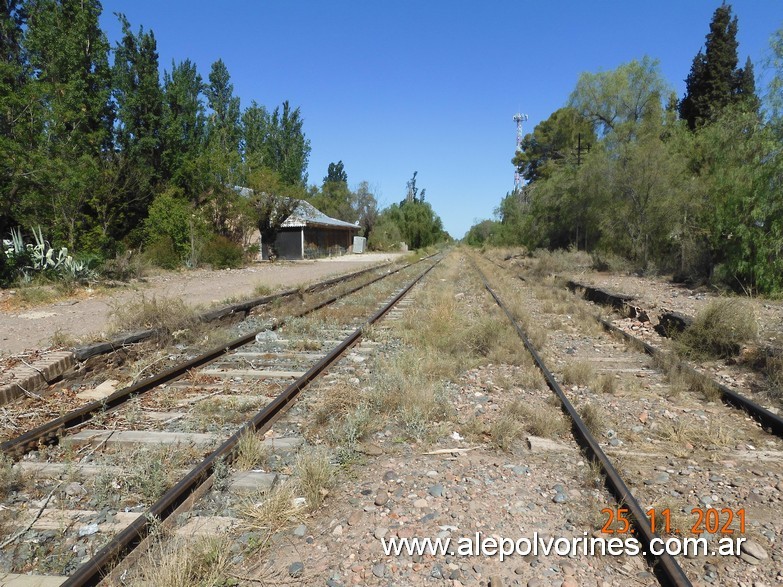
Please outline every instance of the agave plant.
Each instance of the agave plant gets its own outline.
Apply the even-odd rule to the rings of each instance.
[[[44,238],[40,226],[31,230],[36,244],[24,243],[20,228],[11,230],[11,239],[3,241],[6,256],[12,263],[23,282],[29,282],[35,273],[45,273],[65,279],[80,280],[94,280],[96,276],[95,271],[89,267],[89,262],[78,261],[70,255],[66,246],[55,250]]]

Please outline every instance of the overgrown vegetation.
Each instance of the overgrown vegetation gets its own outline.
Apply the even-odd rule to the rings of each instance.
[[[232,554],[230,548],[230,542],[219,536],[200,536],[187,538],[174,536],[166,536],[159,530],[153,547],[149,550],[144,565],[137,565],[141,570],[141,579],[143,583],[160,587],[188,587],[196,585],[229,587],[239,582],[228,574],[231,564]]]
[[[162,336],[169,336],[179,332],[187,330],[199,324],[199,319],[196,311],[181,299],[153,295],[150,299],[143,295],[134,300],[116,304],[111,310],[111,320],[112,328],[118,332],[122,332],[149,329],[157,329]]]
[[[722,298],[712,301],[698,313],[692,325],[685,329],[675,340],[677,349],[685,355],[697,357],[729,357],[738,354],[742,345],[755,341],[758,334],[757,322],[751,305],[742,299],[732,298]]]
[[[130,251],[141,252],[150,263],[166,268],[207,264],[220,268],[240,265],[253,229],[260,229],[267,244],[294,204],[306,198],[327,214],[360,225],[369,238],[379,216],[377,200],[366,181],[349,190],[342,162],[330,164],[322,185],[308,185],[307,167],[311,149],[300,109],[286,101],[270,109],[253,101],[242,109],[225,62],[217,58],[205,76],[189,58],[161,71],[156,37],[151,29],[134,29],[124,15],[117,14],[121,31],[114,47],[100,27],[102,8],[100,0],[10,0],[1,12],[0,112],[0,238],[11,240],[11,230],[33,231],[40,225],[55,251],[72,251],[47,258],[48,268],[86,278],[95,266]],[[384,216],[384,225],[396,224],[402,237],[414,248],[443,239],[441,222],[422,198]],[[0,286],[30,273],[25,246],[22,251],[0,251]],[[30,240],[34,233],[15,233]]]
[[[738,24],[729,4],[716,8],[704,48],[695,56],[684,97],[679,101],[663,77],[658,62],[648,57],[626,63],[611,71],[581,74],[567,104],[528,133],[513,161],[528,182],[522,190],[505,195],[496,211],[498,220],[479,222],[465,237],[469,244],[523,245],[529,248],[565,249],[573,247],[592,253],[598,268],[623,265],[615,259],[627,259],[629,268],[646,272],[669,271],[684,280],[716,282],[740,291],[773,294],[783,291],[783,206],[779,197],[783,172],[783,106],[783,28],[772,39],[765,113],[757,92],[751,61],[739,66],[737,34]]]
[[[532,405],[525,401],[517,399],[509,406],[508,410],[509,414],[519,421],[527,432],[535,436],[553,438],[564,435],[568,430],[568,425],[563,415],[556,407],[549,405]]]

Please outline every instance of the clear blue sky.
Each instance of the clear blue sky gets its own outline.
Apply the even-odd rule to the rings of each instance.
[[[514,112],[527,113],[526,133],[565,103],[581,71],[607,70],[645,54],[660,60],[663,74],[681,98],[693,57],[704,42],[710,19],[720,0],[663,0],[659,2],[550,0],[536,2],[395,0],[380,1],[228,0],[105,0],[102,24],[113,46],[121,33],[113,12],[125,12],[134,30],[140,25],[155,32],[162,68],[170,70],[172,60],[192,59],[206,79],[211,63],[221,57],[227,65],[243,108],[253,99],[271,109],[286,99],[301,109],[312,148],[308,181],[320,184],[329,163],[343,160],[351,187],[367,179],[383,206],[401,200],[413,171],[418,171],[418,183],[452,235],[460,239],[475,220],[491,217],[501,198],[513,187]],[[773,32],[783,25],[783,4],[778,0],[740,0],[730,3],[739,19],[739,62],[751,56],[759,78]]]

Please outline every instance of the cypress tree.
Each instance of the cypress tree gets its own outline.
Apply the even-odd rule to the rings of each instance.
[[[738,43],[736,37],[738,25],[736,15],[732,19],[731,5],[723,4],[715,10],[706,39],[704,53],[700,50],[694,59],[690,72],[686,80],[686,93],[680,104],[680,117],[687,121],[689,128],[693,130],[711,121],[729,104],[741,102],[752,105],[757,103],[758,99],[755,95],[755,85],[752,66],[748,60],[745,69],[737,69],[738,60],[737,53]]]
[[[197,193],[197,161],[204,147],[205,137],[205,115],[202,94],[204,86],[202,78],[198,73],[195,64],[188,59],[178,64],[172,63],[172,72],[164,72],[164,100],[162,118],[162,178],[183,189],[190,199],[195,200]]]
[[[751,112],[758,113],[760,108],[760,100],[756,93],[755,78],[753,64],[748,56],[744,67],[738,70],[736,75],[735,88],[734,88],[736,100],[740,102],[744,108]]]

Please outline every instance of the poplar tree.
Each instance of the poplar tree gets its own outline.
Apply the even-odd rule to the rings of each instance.
[[[244,110],[241,117],[241,150],[248,176],[264,164],[264,146],[269,134],[269,116],[265,107],[254,101]]]
[[[35,76],[32,82],[35,95],[42,105],[42,133],[39,151],[39,168],[34,171],[36,187],[29,202],[28,213],[35,213],[35,221],[42,222],[40,209],[47,209],[54,239],[65,241],[71,249],[95,224],[88,205],[89,199],[101,182],[100,158],[111,149],[113,110],[110,100],[111,78],[108,60],[109,42],[98,24],[101,8],[99,0],[34,0],[28,3],[29,19],[24,41]]]
[[[269,133],[264,146],[264,166],[277,172],[283,182],[288,185],[305,185],[307,181],[306,170],[310,152],[310,142],[305,136],[303,130],[303,122],[299,107],[292,109],[288,101],[283,101],[282,110],[277,106],[269,118]]]
[[[22,114],[33,106],[28,90],[29,72],[22,47],[23,27],[25,20],[25,12],[22,3],[16,0],[6,0],[0,4],[0,235],[5,236],[16,223],[13,213],[13,205],[24,177],[27,155],[35,146],[35,125],[31,123],[32,117]]]
[[[171,73],[164,71],[162,125],[161,131],[162,145],[161,159],[163,180],[181,188],[190,199],[195,200],[198,190],[196,178],[199,174],[197,163],[205,141],[205,123],[206,119],[202,97],[203,83],[202,77],[198,74],[195,64],[188,59],[178,64],[172,63]]]
[[[114,154],[113,170],[116,180],[113,191],[117,201],[114,207],[115,218],[122,221],[121,233],[127,232],[127,227],[137,225],[145,216],[161,177],[161,144],[163,96],[159,80],[158,57],[155,37],[152,31],[146,32],[141,27],[137,35],[133,33],[125,16],[119,14],[123,35],[115,50],[113,73],[114,85],[113,93],[118,108],[115,140],[116,150]]]

